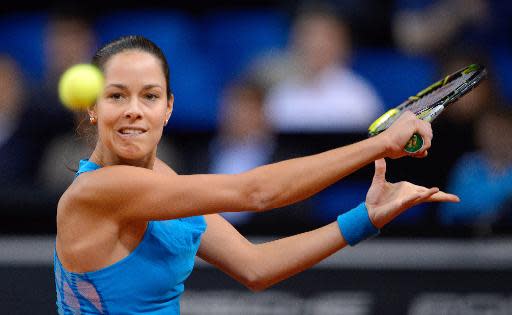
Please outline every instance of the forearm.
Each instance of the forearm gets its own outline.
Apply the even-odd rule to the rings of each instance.
[[[371,162],[384,156],[387,144],[378,137],[374,137],[357,143],[314,155],[289,160],[260,167],[246,173],[256,184],[254,186],[261,201],[261,210],[266,210],[284,206],[306,199],[346,176],[352,173]]]
[[[309,268],[346,246],[346,242],[343,238],[337,223],[334,222],[330,224],[315,230],[262,244],[256,245],[257,259],[253,261],[256,265],[251,268],[256,275],[255,282],[251,284],[252,289],[257,290],[262,290],[271,286],[304,270]]]

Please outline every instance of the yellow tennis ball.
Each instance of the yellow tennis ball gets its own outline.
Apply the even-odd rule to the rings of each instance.
[[[84,110],[93,105],[102,91],[104,84],[104,78],[102,73],[96,66],[89,64],[78,64],[71,67],[64,72],[60,78],[58,87],[59,97],[62,103],[71,110]]]

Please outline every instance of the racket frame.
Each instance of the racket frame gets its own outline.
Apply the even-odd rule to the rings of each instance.
[[[476,64],[472,64],[459,70],[432,84],[415,95],[410,97],[405,101],[399,105],[389,110],[372,123],[367,131],[370,137],[378,134],[389,128],[396,119],[416,101],[455,80],[462,75],[473,72],[475,73],[448,94],[437,101],[415,112],[418,118],[430,122],[432,122],[448,105],[453,103],[472,89],[477,86],[486,75],[486,69],[482,65]],[[419,135],[414,135],[407,144],[405,149],[407,152],[414,153],[420,150],[423,143],[423,139],[418,139]],[[390,119],[394,120],[388,124]],[[417,144],[413,147],[411,144]]]

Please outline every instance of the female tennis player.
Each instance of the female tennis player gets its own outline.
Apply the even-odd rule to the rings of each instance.
[[[424,148],[413,156],[425,157],[432,137],[431,126],[407,112],[386,131],[377,136],[357,143],[318,154],[264,166],[236,175],[179,175],[156,157],[157,145],[173,109],[173,96],[170,92],[168,63],[158,47],[144,37],[128,36],[110,43],[98,51],[93,61],[105,74],[105,89],[89,112],[90,122],[97,126],[97,144],[89,159],[81,161],[76,178],[60,199],[57,214],[57,234],[54,260],[58,310],[60,314],[179,314],[179,299],[184,289],[184,283],[192,270],[196,254],[217,267],[252,290],[261,290],[310,267],[349,244],[354,245],[364,239],[377,234],[379,229],[407,208],[423,202],[438,201],[457,202],[458,198],[434,188],[426,188],[406,182],[390,183],[385,180],[385,157],[398,158],[405,155],[403,147],[414,133],[419,133],[425,140]],[[265,211],[294,203],[309,197],[374,160],[376,168],[374,178],[365,200],[357,207],[339,216],[337,221],[316,230],[262,244],[251,244],[217,213],[229,211]]]

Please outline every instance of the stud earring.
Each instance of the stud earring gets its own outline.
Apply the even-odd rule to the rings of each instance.
[[[94,125],[95,123],[96,125],[96,118],[94,116],[90,116],[89,121],[90,119],[90,123]]]

